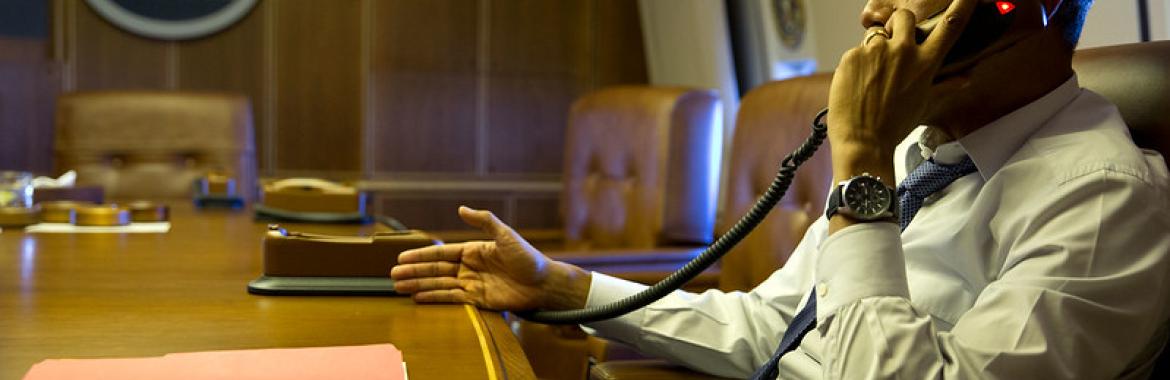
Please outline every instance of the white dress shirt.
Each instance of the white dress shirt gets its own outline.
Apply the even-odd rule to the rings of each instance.
[[[828,222],[822,217],[812,225],[786,264],[749,293],[708,291],[698,295],[680,291],[623,317],[586,325],[601,336],[630,344],[642,351],[715,375],[745,378],[772,356],[787,326],[816,283],[818,327],[780,361],[779,379],[945,378],[1076,379],[1145,378],[1165,338],[1170,300],[1170,176],[1161,155],[1135,148],[1116,108],[1098,95],[1079,87],[1075,76],[1056,90],[959,140],[936,147],[923,146],[928,128],[918,128],[899,145],[895,167],[899,182],[927,156],[946,165],[970,156],[979,170],[931,196],[904,232],[894,223],[861,223],[827,236]],[[641,290],[644,286],[594,273],[588,307],[615,301]]]

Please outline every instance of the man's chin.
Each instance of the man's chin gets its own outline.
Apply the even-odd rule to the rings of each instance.
[[[931,110],[940,109],[947,109],[963,95],[971,85],[971,77],[965,73],[963,74],[950,76],[932,85],[929,92],[929,102]]]

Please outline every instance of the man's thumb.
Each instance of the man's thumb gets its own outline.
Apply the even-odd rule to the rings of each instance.
[[[462,220],[469,225],[476,227],[488,233],[494,237],[499,235],[505,227],[501,221],[490,211],[473,209],[466,206],[460,206],[458,210],[459,215]]]

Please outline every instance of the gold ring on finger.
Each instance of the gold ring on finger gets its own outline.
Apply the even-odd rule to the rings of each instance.
[[[863,45],[867,45],[873,38],[877,36],[881,36],[889,40],[890,36],[887,31],[883,28],[871,28],[867,33],[864,39]]]

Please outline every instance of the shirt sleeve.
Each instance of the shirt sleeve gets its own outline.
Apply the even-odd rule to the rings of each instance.
[[[710,290],[700,294],[678,291],[643,308],[617,318],[585,325],[596,335],[628,344],[649,355],[660,357],[705,373],[727,377],[744,378],[750,375],[770,357],[803,298],[809,291],[815,261],[816,247],[827,229],[827,222],[822,218],[811,226],[783,268],[779,270],[750,292],[723,292]],[[616,301],[641,291],[645,286],[594,272],[587,306],[591,307]]]
[[[1138,370],[1129,366],[1148,353],[1140,350],[1163,327],[1165,311],[1168,237],[1170,226],[1164,190],[1123,173],[1104,169],[1075,178],[1056,187],[1037,209],[1042,211],[1015,221],[1002,221],[1002,228],[991,227],[992,238],[1010,244],[1002,269],[950,331],[940,331],[931,316],[916,309],[906,289],[906,269],[897,227],[869,224],[850,226],[825,240],[816,266],[818,290],[818,328],[824,339],[822,371],[825,379],[895,378],[904,379],[933,378],[1116,378]]]

